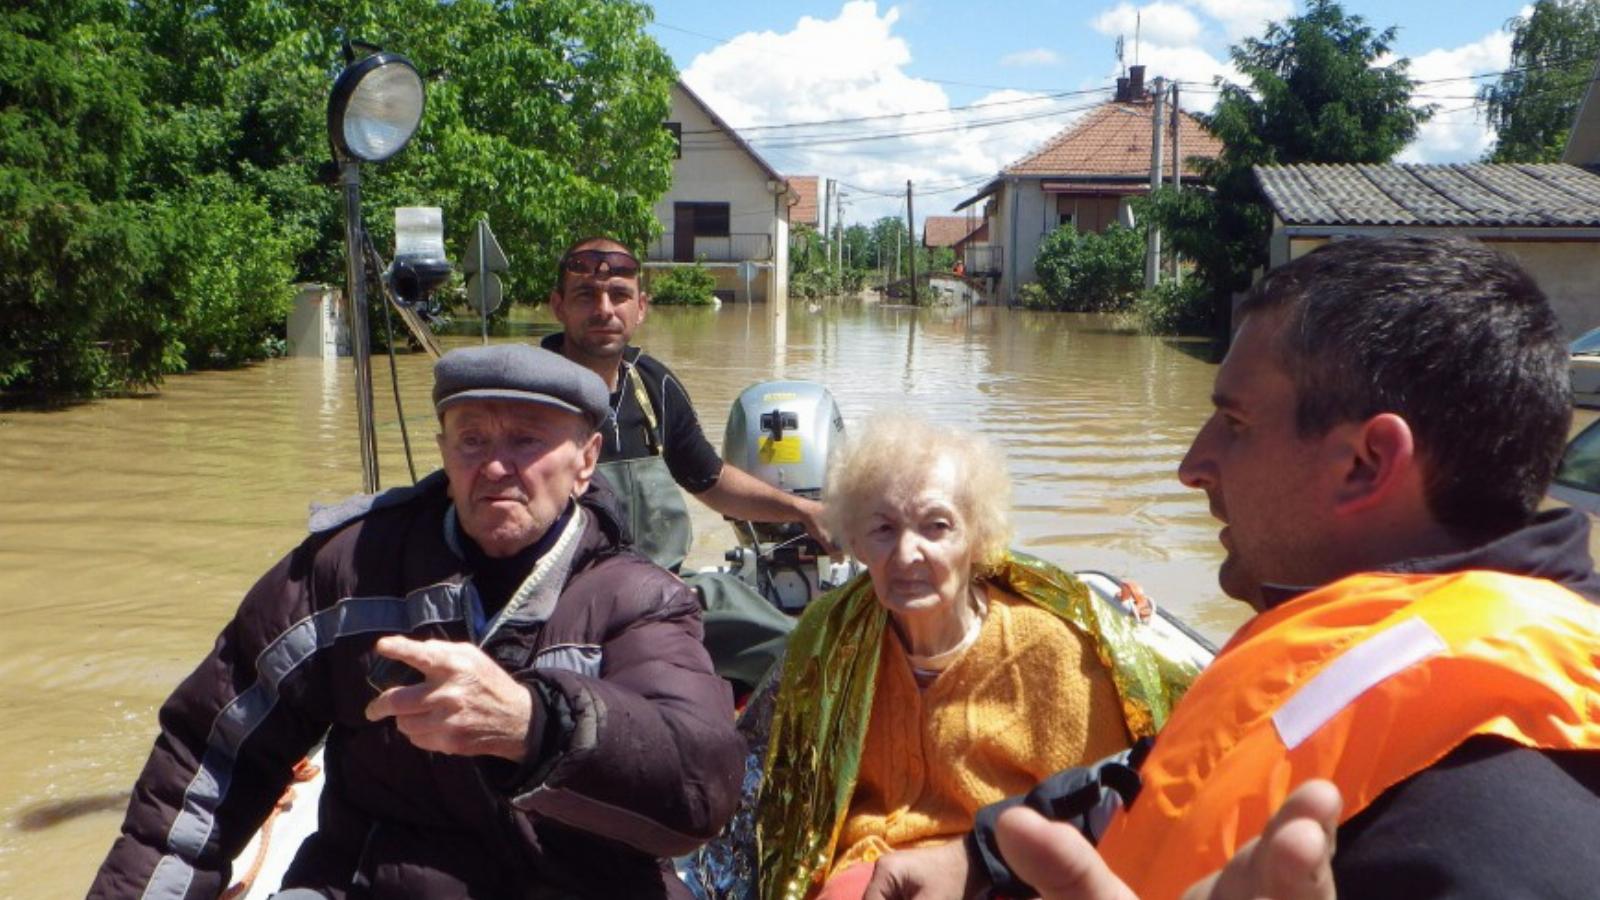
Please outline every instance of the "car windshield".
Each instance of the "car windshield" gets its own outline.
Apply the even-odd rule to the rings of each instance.
[[[1600,420],[1591,424],[1572,440],[1566,449],[1555,479],[1558,484],[1587,492],[1600,493]]]
[[[1574,355],[1600,355],[1600,327],[1586,333],[1575,340],[1569,346],[1569,352]]]

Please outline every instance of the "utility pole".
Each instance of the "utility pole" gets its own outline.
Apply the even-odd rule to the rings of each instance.
[[[910,298],[913,306],[918,305],[918,298],[916,278],[916,262],[915,258],[916,246],[914,224],[912,180],[907,180],[907,209],[909,253],[909,272]]]
[[[884,297],[887,298],[888,277],[883,258],[883,238],[881,226],[874,229],[874,242],[875,260],[883,285]]]
[[[1181,123],[1181,113],[1179,89],[1179,82],[1175,80],[1172,85],[1172,156],[1172,179],[1175,192],[1181,192],[1182,182],[1182,158],[1180,145]],[[1182,275],[1181,263],[1175,246],[1172,253],[1172,266],[1171,273],[1175,284],[1181,283]]]
[[[835,219],[835,228],[837,235],[836,243],[838,248],[837,255],[836,268],[842,270],[844,265],[844,250],[843,193],[836,188],[835,193],[836,212]]]
[[[895,232],[896,244],[894,260],[894,269],[893,280],[899,280],[901,254],[901,245],[902,241],[901,234],[897,226]]]
[[[830,217],[832,201],[833,185],[833,179],[825,179],[823,183],[823,194],[820,205],[821,217],[821,236],[824,242],[823,248],[825,252],[825,268],[831,266],[831,221]]]
[[[1152,127],[1152,147],[1150,185],[1152,194],[1161,187],[1162,173],[1162,150],[1165,127],[1164,106],[1165,90],[1164,79],[1159,77],[1154,80]],[[1145,270],[1145,285],[1148,290],[1159,285],[1159,263],[1161,251],[1161,236],[1155,221],[1147,221],[1147,254]]]

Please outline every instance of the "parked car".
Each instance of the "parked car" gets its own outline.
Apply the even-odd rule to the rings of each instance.
[[[1583,510],[1589,515],[1591,522],[1590,546],[1591,555],[1600,560],[1600,415],[1590,411],[1578,410],[1575,416],[1575,425],[1582,427],[1569,442],[1549,494],[1549,500]]]
[[[1552,498],[1586,511],[1592,516],[1600,516],[1600,420],[1591,423],[1569,442],[1550,492]]]
[[[1600,408],[1600,328],[1595,328],[1576,339],[1568,346],[1571,357],[1571,377],[1575,403],[1580,406]]]

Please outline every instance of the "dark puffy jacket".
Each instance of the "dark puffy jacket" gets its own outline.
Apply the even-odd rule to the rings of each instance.
[[[284,885],[315,888],[335,897],[648,897],[685,893],[661,858],[686,852],[718,832],[737,802],[743,744],[734,729],[729,688],[711,672],[694,593],[675,577],[625,548],[608,489],[593,486],[571,518],[571,534],[541,558],[545,589],[521,590],[483,648],[533,693],[535,714],[526,764],[419,751],[386,720],[370,723],[363,710],[377,692],[367,682],[377,636],[395,633],[454,640],[478,639],[478,598],[464,569],[442,476],[435,474],[416,488],[385,494],[365,508],[334,515],[330,529],[312,535],[254,585],[211,653],[162,706],[158,741],[136,786],[122,831],[91,889],[91,897],[215,897],[227,884],[230,860],[249,839],[285,787],[292,766],[325,734],[327,775],[318,833],[301,848]]]

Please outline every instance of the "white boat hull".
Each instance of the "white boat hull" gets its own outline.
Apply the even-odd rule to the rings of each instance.
[[[317,828],[317,811],[323,784],[323,756],[320,747],[310,760],[319,772],[312,780],[295,783],[290,789],[292,802],[274,818],[269,828],[257,833],[234,861],[233,877],[236,883],[262,858],[247,891],[236,896],[242,900],[263,900],[279,889],[283,876],[301,844]],[[1139,631],[1141,638],[1160,653],[1174,659],[1188,661],[1200,667],[1208,665],[1217,649],[1174,616],[1159,608]],[[1120,601],[1122,583],[1111,575],[1095,571],[1075,572],[1100,599],[1127,616],[1133,612]],[[264,854],[260,847],[265,838],[266,844]]]

